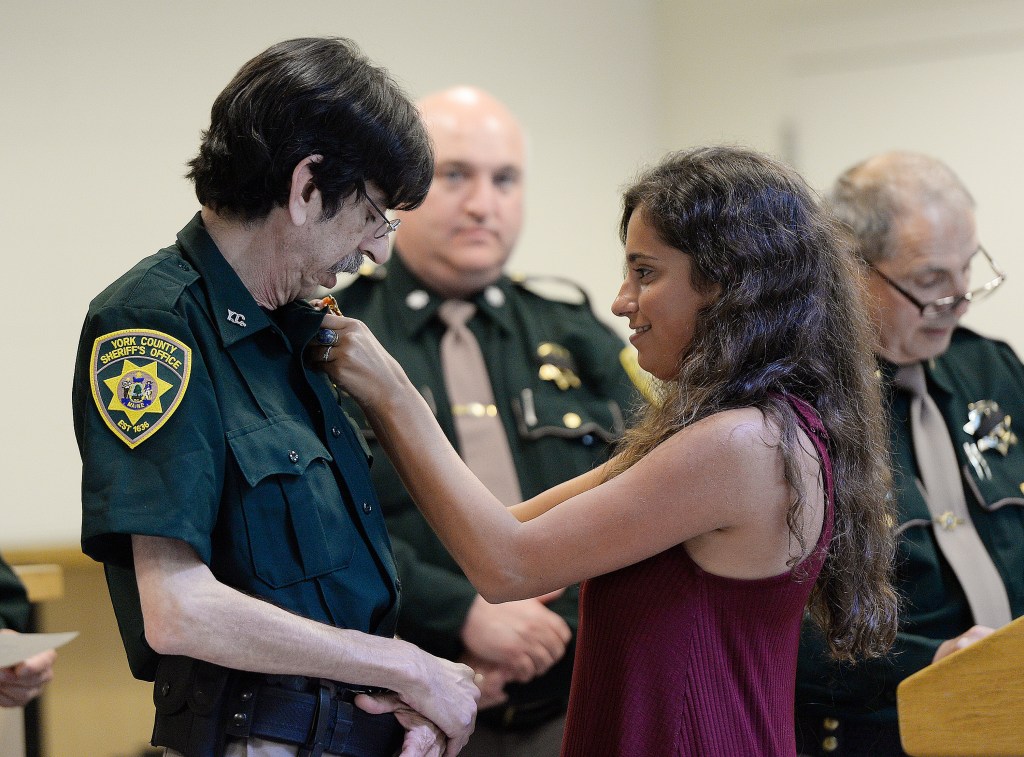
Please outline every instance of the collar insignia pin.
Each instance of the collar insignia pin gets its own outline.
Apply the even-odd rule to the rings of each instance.
[[[484,298],[489,305],[495,308],[499,308],[505,305],[505,296],[501,289],[496,286],[490,285],[484,291]]]
[[[405,301],[406,306],[413,310],[421,310],[430,302],[430,296],[424,290],[418,289],[412,291],[406,296]]]

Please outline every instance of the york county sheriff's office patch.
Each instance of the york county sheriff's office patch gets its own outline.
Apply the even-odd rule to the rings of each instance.
[[[94,341],[90,365],[90,378],[93,398],[106,425],[131,448],[135,448],[152,435],[169,420],[181,402],[187,388],[191,367],[191,349],[180,341],[162,332],[145,329],[128,329],[105,334]]]

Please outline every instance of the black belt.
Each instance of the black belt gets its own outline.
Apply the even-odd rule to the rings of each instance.
[[[347,757],[393,757],[403,742],[404,730],[393,714],[372,715],[356,708],[352,701],[359,691],[341,687],[330,681],[313,679],[314,691],[297,691],[263,683],[243,683],[233,691],[226,705],[227,736],[242,738],[257,737],[301,746],[297,757],[320,757],[323,753]]]
[[[511,730],[524,730],[534,728],[548,722],[565,713],[567,704],[563,698],[558,697],[534,702],[520,703],[501,705],[483,710],[478,713],[478,722],[492,728]]]

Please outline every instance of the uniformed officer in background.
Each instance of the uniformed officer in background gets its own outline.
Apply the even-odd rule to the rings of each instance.
[[[52,679],[56,651],[47,650],[15,665],[0,669],[0,707],[18,707],[23,706],[40,694],[46,683]],[[30,616],[30,605],[23,585],[5,561],[0,557],[0,632],[23,632],[27,630]]]
[[[405,739],[408,755],[456,755],[472,730],[478,695],[471,668],[432,656],[394,636],[399,587],[386,529],[370,480],[365,444],[341,410],[331,384],[303,356],[318,337],[326,360],[331,346],[319,328],[324,315],[303,300],[336,283],[336,273],[357,270],[365,255],[382,264],[388,255],[386,208],[418,206],[434,172],[429,141],[413,105],[388,76],[346,40],[312,38],[278,43],[245,64],[217,99],[190,173],[202,208],[169,246],[139,263],[93,300],[82,332],[73,392],[75,428],[83,461],[83,550],[106,567],[113,603],[134,674],[155,681],[156,722],[153,743],[185,757],[335,755],[391,757]]]
[[[506,505],[518,502],[586,471],[605,458],[637,396],[624,365],[634,365],[620,340],[594,317],[580,288],[564,281],[510,278],[503,272],[521,229],[524,176],[524,140],[521,128],[507,108],[486,92],[459,86],[424,98],[419,107],[435,147],[435,176],[426,200],[415,210],[399,212],[393,259],[337,294],[343,313],[365,321],[423,394],[449,438],[476,473]],[[559,753],[571,673],[577,615],[577,586],[548,597],[494,605],[484,602],[427,525],[380,448],[374,444],[373,476],[394,542],[403,595],[398,634],[436,654],[471,665],[484,677],[477,728],[463,754],[481,757],[545,757]],[[536,293],[543,284],[555,299]]]
[[[993,292],[1005,278],[978,239],[973,199],[949,167],[928,156],[889,152],[856,165],[840,176],[830,196],[838,217],[849,226],[863,262],[869,300],[878,329],[880,374],[887,392],[895,490],[899,511],[896,583],[904,599],[898,638],[890,656],[848,667],[830,663],[819,635],[807,626],[802,637],[797,694],[797,737],[802,754],[883,756],[902,754],[897,722],[896,688],[903,679],[1024,613],[1024,451],[1012,427],[1012,419],[1024,418],[1024,366],[1009,346],[957,325],[970,304]]]

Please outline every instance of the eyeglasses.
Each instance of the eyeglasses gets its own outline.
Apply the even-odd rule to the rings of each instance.
[[[871,263],[866,263],[875,273],[916,307],[923,318],[936,318],[952,311],[965,302],[974,302],[984,299],[1002,284],[1006,278],[1006,274],[1000,269],[986,250],[979,245],[978,250],[985,258],[996,276],[979,287],[958,295],[948,296],[928,302],[922,302]]]
[[[376,204],[368,194],[364,197],[376,213],[382,218],[383,222],[374,232],[374,239],[380,239],[385,237],[396,230],[400,226],[401,220],[399,219],[389,220],[384,213]]]

